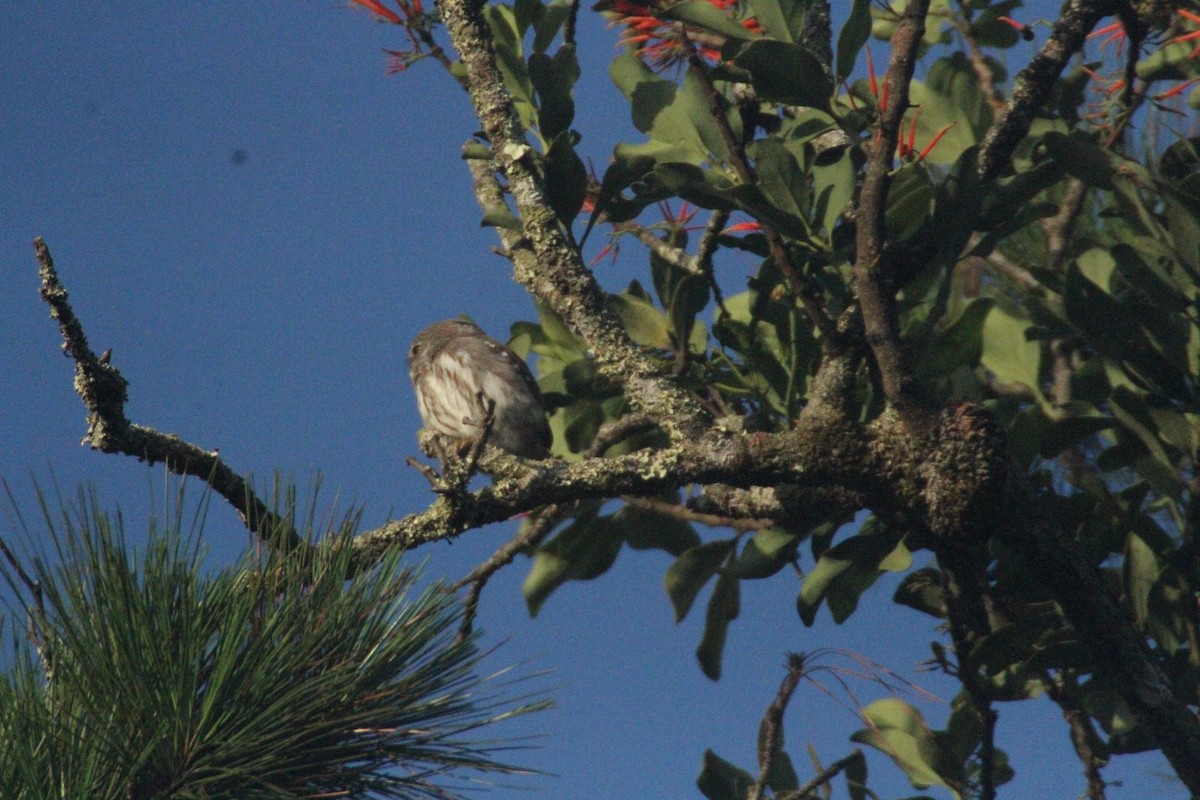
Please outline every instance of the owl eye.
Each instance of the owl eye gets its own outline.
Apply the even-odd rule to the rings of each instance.
[[[414,343],[409,350],[409,357],[412,358],[416,357],[419,353],[420,349],[419,345]]]

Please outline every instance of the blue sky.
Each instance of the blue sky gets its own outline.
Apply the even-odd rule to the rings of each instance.
[[[322,475],[326,499],[366,504],[368,525],[423,507],[431,498],[423,477],[404,465],[420,425],[403,357],[412,335],[432,321],[466,312],[501,339],[512,321],[533,318],[532,303],[492,248],[495,235],[483,229],[457,149],[477,127],[464,94],[430,61],[401,76],[386,76],[382,47],[402,47],[401,33],[338,1],[9,5],[0,34],[0,371],[0,472],[27,511],[33,508],[33,482],[96,483],[103,498],[137,521],[164,476],[131,460],[81,449],[84,417],[56,331],[39,299],[31,240],[44,236],[97,352],[112,347],[114,362],[130,382],[129,418],[220,451],[234,469],[267,480],[277,469],[306,485]],[[666,556],[625,551],[608,576],[561,589],[531,622],[519,591],[526,564],[518,562],[488,585],[480,619],[491,643],[504,642],[491,664],[523,662],[550,673],[558,708],[511,729],[545,734],[525,763],[558,775],[523,782],[541,796],[571,798],[691,797],[704,748],[751,769],[758,722],[783,674],[784,653],[835,647],[859,651],[949,701],[953,685],[916,669],[936,634],[928,619],[889,602],[895,580],[881,580],[848,623],[837,627],[823,611],[814,628],[804,628],[793,610],[797,583],[789,574],[743,586],[742,617],[731,626],[722,681],[710,683],[694,662],[703,613],[676,627],[662,584]],[[1041,702],[1002,706],[999,739],[1018,772],[1003,796],[1076,797],[1084,785],[1056,708]],[[601,168],[618,137],[634,138],[623,101],[604,75],[617,35],[586,13],[581,24],[585,78],[576,93],[582,152]],[[785,735],[801,776],[808,775],[807,742],[826,763],[847,754],[857,719],[812,687],[801,687],[788,713]],[[418,553],[432,575],[459,578],[512,534],[512,524],[484,529]],[[1184,790],[1154,774],[1167,768],[1157,757],[1130,757],[1109,768],[1110,798],[1183,797]],[[230,509],[214,505],[206,540],[216,563],[236,556],[249,540]],[[915,793],[891,762],[869,753],[873,788],[885,797]],[[601,282],[616,291],[637,271],[631,263],[596,266]],[[947,706],[918,702],[935,728],[944,724]],[[733,285],[755,265],[734,260],[729,267]],[[884,696],[875,686],[856,684],[862,702]],[[525,796],[504,787],[494,797]]]

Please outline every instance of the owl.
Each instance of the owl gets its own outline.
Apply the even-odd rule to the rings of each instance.
[[[474,323],[461,319],[450,319],[430,325],[416,336],[408,351],[409,372],[415,391],[421,416],[426,426],[441,434],[460,440],[479,440],[484,414],[476,394],[494,402],[494,424],[488,443],[523,457],[539,459],[547,457],[552,438],[538,386],[526,363],[505,345],[489,337]]]

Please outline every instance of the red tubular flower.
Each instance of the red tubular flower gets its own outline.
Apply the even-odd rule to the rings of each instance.
[[[699,28],[684,26],[657,17],[650,9],[631,0],[611,0],[604,7],[614,23],[626,26],[619,39],[618,44],[630,47],[654,69],[658,70],[677,65],[686,60],[688,49],[683,38],[687,37],[703,57],[715,61],[720,59],[720,45],[724,43],[724,37]],[[740,0],[707,0],[716,8],[727,12],[736,7]],[[738,22],[752,33],[762,33],[762,27],[753,17]]]
[[[1103,36],[1105,37],[1100,46],[1101,51],[1110,44],[1116,43],[1116,53],[1118,56],[1122,54],[1126,37],[1126,32],[1122,23],[1118,21],[1094,31],[1087,36],[1089,40]]]
[[[1190,42],[1200,38],[1200,29],[1169,39],[1167,44]],[[1177,12],[1182,18],[1190,22],[1200,24],[1200,15],[1183,9],[1178,9]],[[1189,59],[1193,59],[1200,55],[1200,46],[1197,46],[1189,55]]]
[[[402,18],[394,12],[384,6],[377,0],[352,0],[378,16],[384,20],[397,24],[402,24]]]

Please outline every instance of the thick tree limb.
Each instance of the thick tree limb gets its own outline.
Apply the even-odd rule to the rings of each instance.
[[[249,482],[229,468],[217,451],[207,451],[176,436],[130,422],[125,415],[128,381],[103,357],[97,357],[89,345],[82,325],[69,305],[67,292],[57,275],[49,249],[39,236],[34,242],[40,277],[40,295],[49,307],[51,317],[57,321],[63,338],[63,352],[75,361],[75,388],[88,411],[88,429],[82,443],[102,452],[130,455],[148,464],[163,463],[172,473],[200,478],[235,509],[248,529],[270,543],[289,548],[302,545],[297,534],[285,520],[274,513],[256,496]]]
[[[497,480],[494,485],[449,502],[441,497],[430,508],[361,535],[355,542],[356,561],[370,563],[391,546],[410,548],[432,541],[453,538],[468,529],[500,521],[544,505],[627,495],[648,495],[692,483],[723,483],[742,487],[788,483],[800,486],[851,486],[884,508],[892,496],[888,483],[873,476],[888,474],[870,449],[862,430],[850,423],[841,425],[819,420],[778,435],[733,436],[714,433],[702,439],[657,450],[645,450],[614,458],[591,458],[570,465],[553,461],[539,462],[534,470]],[[482,467],[487,471],[492,460],[506,456],[494,453],[484,456]],[[827,457],[834,446],[840,451],[838,460]]]
[[[1010,99],[984,138],[979,150],[979,173],[982,180],[997,178],[1008,164],[1015,149],[1028,132],[1034,118],[1044,105],[1056,81],[1070,58],[1081,50],[1088,34],[1099,20],[1116,12],[1120,4],[1113,0],[1071,0],[1063,10],[1049,37],[1037,55],[1016,77]]]
[[[515,279],[555,312],[571,330],[583,337],[593,352],[600,371],[623,385],[633,405],[658,417],[672,439],[681,440],[701,435],[711,424],[708,415],[699,401],[670,380],[663,368],[634,345],[578,251],[569,240],[546,199],[545,188],[531,147],[526,143],[512,102],[503,84],[480,0],[446,0],[439,4],[446,28],[467,72],[469,92],[496,165],[505,178],[523,227],[522,251],[526,249],[535,257],[513,258]]]

